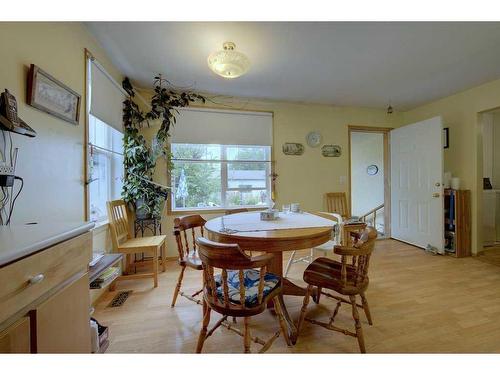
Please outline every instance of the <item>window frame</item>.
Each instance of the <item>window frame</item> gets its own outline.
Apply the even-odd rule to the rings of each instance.
[[[123,133],[115,129],[103,121],[89,113],[89,139],[87,143],[89,152],[88,157],[89,163],[96,154],[101,155],[105,158],[108,170],[108,177],[106,181],[107,200],[113,199],[111,195],[115,189],[113,182],[115,180],[116,164],[114,159],[114,155],[118,155],[124,158],[124,154],[114,150],[113,139],[113,130],[120,134],[123,138]],[[99,121],[108,127],[106,134],[106,143],[108,148],[93,144],[90,140],[90,127],[91,121],[90,116],[94,117],[95,121]],[[91,212],[90,185],[93,181],[91,178],[91,172],[89,168],[87,182],[86,184],[88,192],[88,221],[92,221],[96,223],[100,223],[107,222],[108,219],[107,212],[95,219],[91,219]],[[122,165],[121,163],[122,172],[124,172],[123,162]],[[122,149],[123,151],[123,145],[121,142]]]
[[[273,146],[265,145],[235,145],[213,144],[220,147],[220,159],[176,159],[172,157],[171,162],[198,163],[211,163],[220,164],[221,170],[221,206],[207,207],[196,207],[174,208],[175,200],[174,196],[176,188],[172,181],[172,170],[169,169],[167,175],[172,187],[171,191],[168,197],[167,206],[167,214],[184,213],[195,213],[199,212],[210,213],[219,213],[230,209],[243,208],[253,211],[269,208],[269,204],[259,205],[227,205],[226,196],[228,191],[266,191],[270,199],[274,199],[275,193],[273,179],[274,172],[273,151]],[[245,189],[228,187],[228,165],[232,163],[262,163],[266,165],[266,186],[263,188],[255,188]],[[268,147],[268,151],[265,160],[240,160],[242,159],[230,160],[227,159],[227,147]],[[172,145],[176,143],[170,143],[169,146],[169,151],[172,152]],[[189,144],[187,143],[177,143],[178,144]],[[198,144],[190,144],[193,145],[200,145]]]

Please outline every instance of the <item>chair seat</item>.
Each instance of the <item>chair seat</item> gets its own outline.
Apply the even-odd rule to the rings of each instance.
[[[184,254],[183,259],[179,260],[179,264],[182,266],[187,266],[194,269],[201,270],[203,269],[201,259],[200,259],[196,250],[189,250],[188,255]]]
[[[355,267],[348,265],[347,268],[347,279],[345,285],[341,280],[341,270],[342,266],[341,262],[331,259],[322,257],[315,260],[308,266],[304,272],[303,278],[306,283],[312,285],[333,290],[344,295],[353,295],[358,294],[363,291],[368,287],[369,280],[367,276],[361,281],[357,281],[356,278]]]
[[[164,243],[166,239],[166,235],[159,235],[157,236],[153,236],[132,238],[127,240],[118,246],[119,251],[125,251],[130,252],[134,250],[138,250],[140,251],[146,248],[156,248],[160,246]]]
[[[253,269],[247,269],[243,271],[244,273],[245,299],[245,306],[250,307],[254,306],[258,304],[258,288],[260,276],[260,271]],[[228,278],[227,285],[228,283],[229,298],[232,303],[236,304],[240,304],[240,289],[239,271],[235,270],[229,270],[227,274]],[[264,299],[280,285],[280,277],[271,273],[266,273],[264,277],[264,284],[263,295]],[[214,277],[216,283],[217,295],[222,302],[224,298],[222,280],[221,274],[219,274]]]

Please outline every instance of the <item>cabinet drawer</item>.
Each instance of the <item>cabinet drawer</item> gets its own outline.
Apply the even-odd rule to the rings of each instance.
[[[67,280],[79,272],[86,271],[91,257],[92,241],[91,233],[89,232],[54,246],[4,267],[0,269],[0,310],[0,323],[28,305],[49,291]]]

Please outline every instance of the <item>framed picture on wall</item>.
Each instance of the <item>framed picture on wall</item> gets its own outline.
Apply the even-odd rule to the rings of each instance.
[[[449,129],[450,128],[447,127],[443,128],[444,136],[443,144],[445,149],[449,148]]]
[[[81,96],[77,93],[35,65],[31,64],[28,76],[27,95],[27,103],[35,108],[43,111],[73,124],[78,125],[79,119],[81,100]]]

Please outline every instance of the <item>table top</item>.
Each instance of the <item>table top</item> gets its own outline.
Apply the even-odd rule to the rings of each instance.
[[[281,215],[279,219],[280,223],[276,225],[276,229],[264,230],[266,229],[257,229],[253,231],[246,230],[234,232],[226,230],[231,228],[231,223],[239,223],[244,222],[250,225],[255,225],[255,228],[263,227],[259,212],[250,212],[246,213],[239,213],[217,217],[206,222],[205,226],[206,230],[218,236],[230,237],[236,239],[286,239],[290,240],[297,239],[314,238],[318,236],[330,235],[332,229],[336,222],[322,217],[306,213],[305,215],[315,216],[318,226],[311,226],[315,223],[310,220],[305,220],[305,228],[297,227],[297,220],[294,220],[294,228],[286,228],[287,222],[297,218],[294,214]]]

